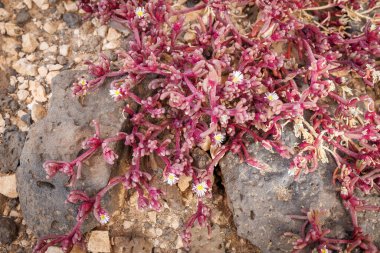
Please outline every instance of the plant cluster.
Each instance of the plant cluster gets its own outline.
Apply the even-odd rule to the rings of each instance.
[[[110,99],[128,101],[123,113],[132,123],[131,131],[118,133],[113,137],[103,139],[95,121],[95,135],[83,144],[84,153],[72,161],[48,161],[43,165],[50,178],[58,172],[68,174],[71,185],[79,178],[83,161],[102,148],[105,161],[112,165],[118,156],[108,145],[112,142],[123,141],[132,151],[131,168],[126,174],[111,179],[106,187],[91,198],[81,191],[71,191],[67,202],[80,203],[77,219],[78,223],[68,235],[43,237],[35,248],[35,252],[43,252],[51,245],[60,244],[66,252],[81,240],[80,227],[91,212],[102,225],[109,220],[109,215],[101,205],[101,199],[115,184],[123,184],[127,190],[134,189],[138,194],[138,207],[159,210],[161,191],[149,185],[151,176],[141,168],[141,159],[154,154],[163,163],[163,179],[170,185],[174,185],[182,175],[191,176],[193,180],[193,190],[198,200],[197,212],[186,222],[182,235],[184,242],[188,244],[191,238],[191,228],[196,222],[210,228],[210,210],[205,200],[211,196],[212,179],[215,167],[227,152],[231,152],[256,169],[265,170],[267,166],[248,153],[247,146],[253,141],[261,143],[264,148],[293,160],[288,171],[295,179],[318,169],[318,163],[336,162],[337,167],[332,180],[339,185],[341,198],[352,219],[353,230],[352,238],[334,239],[326,237],[329,231],[321,228],[318,211],[309,211],[306,216],[295,217],[305,220],[300,239],[294,243],[294,253],[313,244],[319,252],[345,249],[349,252],[356,248],[371,252],[378,252],[370,237],[364,233],[357,220],[357,213],[366,210],[380,211],[379,207],[370,205],[358,197],[358,190],[367,194],[380,190],[380,115],[376,113],[373,100],[369,95],[356,95],[350,87],[353,79],[371,87],[379,83],[380,77],[378,62],[380,55],[380,28],[379,1],[341,0],[328,1],[306,0],[203,0],[191,7],[185,7],[172,0],[81,0],[77,3],[89,18],[96,18],[105,23],[113,21],[128,27],[133,37],[126,51],[118,51],[118,62],[112,62],[102,54],[98,63],[88,62],[90,72],[94,78],[90,80],[77,80],[72,89],[75,96],[84,96],[101,86],[107,78],[114,78],[110,85]],[[211,153],[212,161],[205,170],[194,167],[191,152],[197,146]],[[285,125],[291,126],[300,141],[295,147],[288,146],[281,140]],[[137,94],[136,87],[149,80],[146,94]]]

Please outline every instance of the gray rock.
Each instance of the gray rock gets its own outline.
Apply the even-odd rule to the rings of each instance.
[[[0,244],[9,244],[14,241],[17,237],[18,231],[16,223],[11,219],[9,218],[4,217],[0,217]]]
[[[19,157],[20,157],[25,140],[26,134],[17,130],[7,129],[3,137],[3,143],[0,147],[0,152],[1,156],[0,163],[0,173],[6,173],[15,172],[16,169],[19,163]]]
[[[367,234],[371,235],[371,236],[374,241],[375,245],[380,249],[380,212],[376,211],[366,211],[364,212],[358,212],[358,221],[359,225],[363,228],[364,233]],[[357,192],[359,198],[364,200],[368,205],[379,206],[380,206],[380,197],[378,193],[375,193],[370,195],[366,195],[362,193],[358,192]]]
[[[16,24],[20,26],[22,26],[28,22],[30,21],[31,17],[27,9],[23,9],[19,11],[16,15]]]
[[[185,2],[185,6],[189,8],[189,7],[193,7],[199,3],[201,1],[199,0],[188,0]]]
[[[81,24],[81,18],[78,14],[74,13],[66,13],[63,15],[63,19],[66,24],[69,28],[78,28]]]
[[[30,113],[26,114],[21,117],[22,122],[23,120],[29,127],[32,123],[32,119]]]
[[[251,144],[248,149],[251,155],[260,161],[270,166],[270,170],[262,174],[256,169],[251,167],[245,163],[241,163],[237,156],[229,152],[220,163],[227,195],[237,229],[238,235],[249,240],[253,244],[258,246],[264,252],[290,252],[292,247],[291,238],[283,235],[287,232],[298,234],[303,222],[293,220],[287,215],[301,215],[301,208],[327,210],[327,216],[324,224],[326,228],[332,229],[330,236],[340,238],[348,238],[347,231],[352,229],[348,215],[342,205],[331,182],[332,174],[335,166],[330,157],[330,164],[320,164],[318,170],[308,175],[302,175],[297,183],[287,172],[291,161],[281,158],[278,154],[267,151],[258,144]]]
[[[103,86],[94,93],[88,95],[81,101],[72,97],[70,85],[85,73],[77,71],[64,71],[52,80],[52,96],[47,116],[35,124],[30,130],[21,157],[21,164],[17,172],[18,191],[20,196],[20,202],[27,225],[37,235],[67,232],[75,223],[76,207],[70,204],[64,204],[70,189],[66,186],[68,179],[66,175],[60,173],[50,180],[46,179],[46,174],[42,166],[46,160],[56,160],[71,161],[82,152],[81,143],[93,135],[94,131],[90,123],[95,118],[100,124],[102,137],[112,136],[118,132],[125,130],[125,126],[121,111],[123,107],[123,102],[116,102],[109,96],[108,87]],[[112,173],[117,173],[116,164],[112,166],[106,164],[100,152],[89,159],[82,169],[82,179],[77,182],[76,189],[84,189],[90,196],[106,185]],[[118,203],[117,199],[105,199],[104,205],[111,212]],[[122,145],[113,146],[115,152],[120,153]],[[95,223],[89,222],[84,230],[90,230]],[[108,194],[117,198],[117,194]]]

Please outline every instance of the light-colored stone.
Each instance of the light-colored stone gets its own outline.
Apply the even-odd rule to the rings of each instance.
[[[42,10],[46,10],[50,7],[49,6],[48,0],[33,0],[34,3]]]
[[[59,70],[63,68],[63,66],[59,64],[51,64],[47,66],[48,70],[51,71],[55,71]]]
[[[18,100],[22,101],[27,100],[25,99],[29,96],[29,92],[26,90],[19,90],[17,93]]]
[[[51,248],[50,246],[46,252],[47,253],[64,253],[62,249],[58,247],[52,246]]]
[[[99,29],[98,27],[96,31],[97,35],[101,36],[101,37],[105,38],[107,34],[108,28],[106,25],[103,25],[99,27]]]
[[[88,251],[93,252],[104,252],[106,253],[111,252],[111,247],[109,237],[109,232],[107,231],[92,231],[90,235],[89,241],[87,247]]]
[[[57,23],[49,21],[45,23],[43,27],[43,28],[46,32],[50,34],[54,34],[57,30],[58,26]]]
[[[111,41],[105,44],[103,44],[102,50],[110,50],[115,49],[120,47],[120,41],[118,40],[114,41]]]
[[[125,230],[127,230],[132,227],[134,223],[130,221],[124,221],[123,226]]]
[[[36,122],[42,119],[46,116],[47,112],[45,108],[41,105],[36,103],[32,105],[31,116],[33,121]]]
[[[106,39],[109,41],[113,41],[119,39],[121,36],[122,35],[113,28],[109,28],[108,31]]]
[[[19,27],[13,23],[9,23],[11,22],[7,23],[6,23],[4,27],[5,27],[6,32],[9,36],[14,37],[21,35],[23,32],[23,30]]]
[[[27,53],[31,53],[35,51],[39,44],[37,40],[33,34],[29,33],[22,35],[22,50]]]
[[[29,8],[27,9],[31,9],[32,7],[32,0],[23,0],[24,4]]]
[[[46,77],[46,82],[50,85],[52,83],[52,79],[60,73],[59,71],[51,71],[53,72],[49,72]]]
[[[0,8],[0,21],[7,21],[10,15],[9,12],[7,12],[4,8]]]
[[[33,53],[26,56],[26,58],[27,60],[32,62],[36,61],[37,57],[36,57],[35,53]]]
[[[56,45],[52,45],[54,46],[50,46],[48,50],[48,52],[55,54],[58,52],[58,46]]]
[[[24,75],[31,76],[35,76],[38,74],[37,71],[37,67],[36,65],[29,62],[26,58],[22,58],[15,62],[14,62],[12,66],[19,74]]]
[[[40,66],[38,69],[38,72],[41,77],[46,77],[48,73],[48,69],[44,66]]]
[[[7,36],[2,36],[2,38],[3,42],[1,46],[3,51],[10,55],[16,55],[17,53],[17,48],[18,48],[20,44],[19,40],[18,42],[15,38],[5,37]]]
[[[19,90],[24,90],[28,88],[29,86],[29,81],[27,80],[23,80],[22,82],[18,87]]]
[[[185,247],[184,246],[182,239],[179,235],[177,238],[177,239],[175,248],[178,249]]]
[[[187,176],[182,175],[179,179],[178,184],[179,189],[183,192],[184,191],[190,186],[190,181],[191,183],[192,178]]]
[[[64,6],[66,10],[66,11],[70,12],[74,12],[78,11],[78,8],[76,3],[72,1],[64,1]]]
[[[17,198],[18,196],[17,190],[16,187],[16,178],[15,174],[11,175],[8,175],[0,176],[0,194],[1,194],[9,198]]]
[[[35,101],[40,102],[45,102],[47,101],[45,89],[43,86],[36,81],[30,81],[29,84],[29,89]]]
[[[60,55],[64,56],[68,56],[70,46],[68,45],[61,45],[59,49],[59,51]]]
[[[160,237],[163,233],[163,230],[159,228],[156,228],[155,230],[156,236]]]
[[[154,211],[150,211],[149,213],[148,211],[148,216],[151,222],[155,224],[157,220],[157,213]]]
[[[46,42],[41,42],[39,46],[39,50],[44,51],[48,49],[49,48],[49,44]]]

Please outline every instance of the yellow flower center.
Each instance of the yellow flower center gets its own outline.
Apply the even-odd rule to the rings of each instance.
[[[268,98],[268,100],[273,101],[274,100],[274,96],[273,95],[269,95]]]
[[[120,90],[116,90],[115,93],[116,96],[122,95],[121,94]]]
[[[143,17],[144,13],[142,10],[138,10],[137,9],[136,14],[139,18]]]
[[[217,142],[221,142],[223,140],[223,136],[220,134],[216,135],[215,134],[215,139]]]
[[[87,84],[86,80],[83,79],[79,81],[79,84],[83,86],[85,86]]]
[[[174,180],[174,175],[172,174],[168,176],[169,181],[170,180]]]
[[[236,83],[239,81],[239,77],[238,76],[234,76],[233,78],[233,82]]]
[[[203,191],[204,190],[204,186],[201,184],[200,184],[196,186],[196,189],[199,191]]]

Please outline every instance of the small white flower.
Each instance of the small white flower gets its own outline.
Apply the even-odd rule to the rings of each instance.
[[[229,117],[229,116],[225,114],[221,116],[220,119],[220,123],[223,124],[227,124]]]
[[[321,249],[321,253],[329,253],[329,251],[326,247],[325,245],[324,248]]]
[[[265,93],[266,97],[265,98],[272,102],[273,101],[278,100],[279,98],[276,92],[267,92]]]
[[[142,18],[144,16],[145,12],[145,8],[143,7],[137,7],[135,11],[135,13],[137,17]]]
[[[116,99],[117,98],[121,96],[122,95],[121,93],[121,89],[119,88],[117,89],[111,89],[110,91],[110,95],[114,98]]]
[[[101,225],[102,223],[103,225],[108,223],[110,219],[109,215],[106,213],[104,212],[99,215]]]
[[[196,185],[193,185],[193,188],[192,188],[194,192],[195,192],[198,197],[203,197],[206,193],[208,189],[208,187],[206,183],[207,182],[202,182]]]
[[[237,83],[241,83],[243,81],[244,77],[242,73],[243,72],[237,71],[233,71],[232,76],[232,82],[236,84]]]
[[[219,145],[222,144],[225,139],[225,135],[224,135],[221,133],[215,133],[213,139],[214,137],[214,141],[217,142],[215,143]]]
[[[82,80],[79,80],[78,84],[82,86],[86,86],[87,85],[87,81],[84,79],[80,79]]]
[[[288,175],[291,176],[295,176],[296,170],[296,168],[290,168],[292,169],[288,169]]]
[[[348,189],[344,186],[342,186],[340,190],[341,195],[346,196],[348,196]]]
[[[170,185],[172,186],[173,185],[177,183],[178,181],[178,177],[173,173],[169,173],[166,179],[166,182]]]

